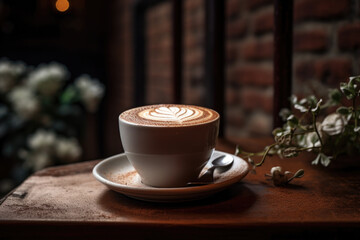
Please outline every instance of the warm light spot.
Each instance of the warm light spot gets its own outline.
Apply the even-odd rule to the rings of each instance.
[[[64,12],[68,10],[69,9],[69,5],[70,5],[68,1],[69,0],[57,0],[55,4],[57,10],[61,12]]]

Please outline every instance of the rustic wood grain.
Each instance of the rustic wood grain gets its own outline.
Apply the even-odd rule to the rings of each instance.
[[[92,176],[91,169],[99,160],[46,169],[30,177],[0,204],[0,239],[36,238],[50,239],[73,238],[96,239],[130,238],[135,239],[169,238],[174,239],[217,239],[262,238],[275,238],[292,239],[296,236],[301,238],[326,237],[333,239],[360,232],[360,203],[359,199],[360,179],[360,172],[359,168],[341,169],[327,169],[310,165],[311,154],[294,159],[271,158],[261,167],[257,169],[257,175],[249,174],[245,179],[220,193],[203,200],[185,203],[159,204],[135,200],[109,190]],[[286,187],[275,187],[263,177],[274,165],[281,165],[286,170],[294,172],[300,168],[305,169],[305,176],[301,179],[295,179],[292,184]],[[240,142],[243,147],[249,147],[253,150],[259,150],[272,140],[266,139],[250,139]],[[233,152],[235,143],[220,141],[218,149]]]

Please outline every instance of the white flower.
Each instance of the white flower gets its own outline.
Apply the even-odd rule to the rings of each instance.
[[[9,97],[10,100],[14,108],[18,115],[27,120],[33,118],[40,109],[40,105],[38,100],[34,94],[31,90],[31,89],[24,87],[17,87],[10,92]]]
[[[65,66],[57,63],[51,63],[48,65],[41,65],[34,70],[34,71],[29,74],[27,81],[27,85],[32,88],[36,90],[40,93],[46,96],[54,96],[63,85],[67,78],[69,74]]]
[[[29,147],[33,150],[43,150],[52,151],[50,150],[54,147],[56,140],[56,136],[53,132],[40,129],[28,139],[28,143]]]
[[[63,138],[59,138],[56,143],[55,149],[56,155],[59,158],[68,162],[71,162],[77,160],[81,156],[82,152],[81,148],[77,140],[73,138],[69,139]]]
[[[54,163],[51,157],[51,153],[47,151],[41,150],[37,151],[31,152],[26,160],[25,164],[26,166],[31,168],[35,171],[41,170],[42,169],[53,164]]]
[[[104,94],[104,87],[99,81],[95,79],[91,79],[88,75],[83,75],[81,76],[75,80],[75,86],[79,89],[80,95],[81,98],[84,103],[87,110],[91,112],[95,112],[97,108],[100,101]]]
[[[354,80],[355,79],[360,79],[360,75],[356,76],[349,77],[349,80],[350,82]]]
[[[280,166],[276,166],[271,168],[271,174],[265,174],[266,177],[268,177],[268,180],[272,180],[275,186],[283,186],[287,184],[295,178],[300,178],[304,176],[304,170],[302,169],[300,169],[295,173],[294,174],[289,171],[282,172],[282,168]]]
[[[54,163],[53,154],[56,141],[56,136],[54,132],[41,129],[38,129],[28,140],[28,145],[31,151],[20,151],[19,154],[20,157],[26,160],[25,165],[30,168],[36,171],[48,166],[52,165]]]
[[[275,186],[279,186],[284,185],[288,182],[288,176],[289,172],[287,170],[284,174],[282,171],[282,168],[280,166],[276,166],[271,168],[271,174],[266,176],[270,177],[270,178],[273,182]]]
[[[26,68],[24,64],[22,63],[15,63],[8,61],[4,60],[0,62],[0,92],[4,93],[10,90],[14,85],[17,78],[22,74],[23,74]]]
[[[305,135],[306,139],[305,137],[305,147],[320,147],[321,145],[320,141],[317,134],[315,133],[317,132],[310,132]],[[310,149],[307,151],[311,151]]]
[[[328,115],[323,121],[321,125],[321,131],[331,136],[339,134],[343,132],[346,124],[347,124],[345,117],[337,113],[333,113],[329,115]]]
[[[297,144],[301,147],[307,148],[320,147],[321,145],[320,141],[316,132],[314,131],[306,133],[303,135],[297,135]],[[318,130],[322,129],[321,128],[321,123],[317,122],[316,125]],[[320,138],[323,140],[324,140],[323,132],[319,131]],[[306,150],[309,151],[313,151],[310,149]]]
[[[273,175],[274,177],[275,172],[282,173],[282,168],[279,166],[275,166],[277,167],[272,167],[270,172],[272,177]]]

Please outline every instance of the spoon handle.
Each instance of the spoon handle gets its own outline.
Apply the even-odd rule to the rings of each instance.
[[[214,171],[216,167],[214,166],[210,167],[202,176],[200,176],[198,180],[201,182],[213,182],[214,178],[213,180]]]

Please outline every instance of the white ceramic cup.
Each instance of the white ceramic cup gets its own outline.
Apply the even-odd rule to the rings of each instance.
[[[140,176],[144,184],[155,187],[178,187],[185,186],[189,182],[196,180],[214,151],[219,129],[219,116],[215,111],[216,117],[210,121],[198,124],[179,126],[148,126],[140,124],[129,123],[119,116],[119,127],[122,144],[126,155],[128,159]]]

